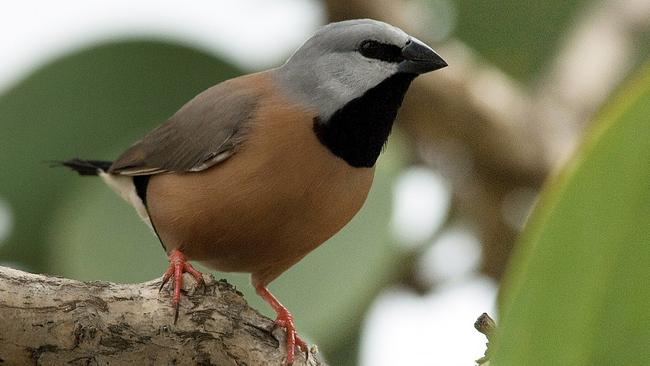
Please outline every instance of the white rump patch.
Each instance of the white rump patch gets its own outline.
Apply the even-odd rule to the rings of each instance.
[[[133,181],[133,177],[129,176],[109,174],[100,170],[99,175],[106,184],[126,201],[132,205],[142,220],[154,231],[153,227],[144,203],[137,194],[134,182]]]

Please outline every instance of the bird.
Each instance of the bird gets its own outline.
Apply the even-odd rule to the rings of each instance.
[[[177,319],[184,272],[203,284],[203,276],[189,261],[197,261],[217,271],[250,273],[252,286],[277,314],[275,325],[286,330],[286,365],[294,363],[296,347],[308,355],[307,343],[298,336],[292,313],[267,289],[270,283],[345,226],[362,207],[372,184],[376,162],[389,136],[396,116],[411,83],[419,75],[446,67],[447,63],[429,46],[395,26],[373,19],[357,19],[331,23],[317,30],[281,66],[223,81],[198,94],[162,124],[133,144],[113,161],[74,158],[59,163],[83,175],[98,176],[132,206],[158,238],[169,259],[161,287],[171,280],[173,285],[172,305]]]

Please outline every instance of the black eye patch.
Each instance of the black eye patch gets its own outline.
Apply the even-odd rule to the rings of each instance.
[[[360,45],[358,51],[365,57],[373,59],[376,59],[388,62],[396,63],[400,62],[404,60],[401,48],[395,45],[382,43],[374,40],[364,40]]]

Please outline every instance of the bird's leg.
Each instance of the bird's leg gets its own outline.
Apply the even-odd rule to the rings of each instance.
[[[280,303],[274,295],[270,293],[266,287],[262,285],[255,286],[257,294],[260,296],[273,308],[277,315],[275,322],[276,325],[285,329],[286,331],[286,351],[287,355],[286,360],[286,364],[289,365],[293,364],[295,347],[297,346],[308,356],[308,344],[298,336],[295,326],[292,315],[286,307]]]
[[[173,306],[175,314],[174,319],[175,324],[178,318],[180,296],[181,298],[181,290],[183,286],[183,273],[187,272],[197,281],[198,285],[204,287],[205,285],[202,274],[191,265],[187,260],[184,254],[180,250],[174,249],[168,253],[169,266],[163,276],[162,282],[159,290],[162,290],[163,286],[172,278],[174,279],[173,286],[172,306]]]

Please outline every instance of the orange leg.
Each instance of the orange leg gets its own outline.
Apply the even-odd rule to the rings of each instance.
[[[172,278],[174,279],[173,286],[172,306],[173,306],[175,312],[174,323],[178,320],[179,304],[181,296],[181,290],[183,286],[183,273],[189,273],[198,283],[198,285],[204,287],[205,285],[202,274],[191,265],[187,260],[185,256],[181,251],[174,249],[168,254],[169,266],[163,276],[163,279],[159,290],[162,290],[163,286]]]
[[[276,325],[286,329],[286,351],[287,355],[286,360],[286,365],[292,365],[294,360],[295,348],[297,345],[306,355],[307,358],[309,354],[307,343],[298,336],[295,326],[292,315],[287,308],[280,303],[274,295],[270,293],[266,287],[262,285],[255,286],[257,294],[260,296],[273,308],[277,315],[275,322]]]

